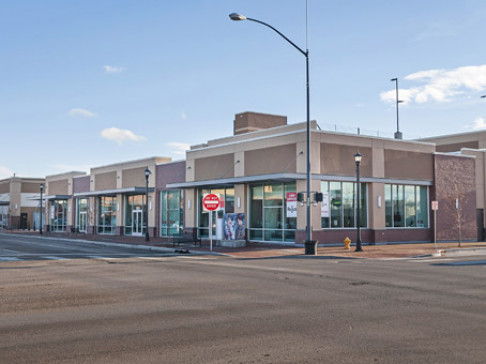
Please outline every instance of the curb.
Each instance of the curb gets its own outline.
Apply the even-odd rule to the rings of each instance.
[[[454,257],[469,256],[477,256],[486,255],[486,248],[482,248],[480,247],[478,248],[469,248],[447,249],[439,250],[440,256]]]
[[[169,248],[145,245],[127,244],[114,242],[92,241],[94,240],[74,239],[64,238],[41,236],[36,237],[45,240],[77,242],[94,245],[110,247],[120,247],[124,248],[133,249],[171,253],[179,255],[225,255],[220,253],[204,251],[194,251],[186,250],[184,251],[180,248]],[[15,234],[15,236],[24,236],[29,237],[32,235],[22,234]],[[11,234],[0,233],[0,235],[7,236],[11,236]]]

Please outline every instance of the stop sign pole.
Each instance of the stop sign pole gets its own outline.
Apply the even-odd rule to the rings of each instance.
[[[212,251],[212,212],[218,209],[220,205],[220,199],[218,195],[214,194],[205,194],[202,200],[202,204],[203,210],[209,213],[209,227],[210,247],[210,251]]]

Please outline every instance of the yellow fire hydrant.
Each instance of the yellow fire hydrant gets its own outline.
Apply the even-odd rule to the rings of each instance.
[[[349,250],[350,249],[350,245],[351,241],[349,238],[350,237],[346,237],[343,242],[344,242],[345,249]]]

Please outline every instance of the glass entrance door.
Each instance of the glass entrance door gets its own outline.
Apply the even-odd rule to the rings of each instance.
[[[79,219],[78,224],[79,232],[87,232],[87,211],[83,211],[79,213]]]
[[[132,211],[132,235],[136,235],[139,236],[143,235],[143,225],[144,227],[143,218],[143,210],[139,209],[137,209]]]

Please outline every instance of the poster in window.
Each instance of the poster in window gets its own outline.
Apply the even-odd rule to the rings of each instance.
[[[330,216],[329,210],[330,212],[329,205],[329,194],[328,192],[324,192],[323,195],[323,200],[321,203],[321,217],[327,218],[331,217]]]
[[[287,192],[286,197],[286,203],[287,201],[286,208],[286,217],[289,218],[296,218],[297,216],[297,193],[295,192]]]

